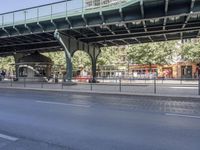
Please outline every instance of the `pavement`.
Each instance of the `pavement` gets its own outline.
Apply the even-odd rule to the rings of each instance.
[[[135,83],[133,84],[123,83],[121,87],[120,88],[119,84],[114,83],[99,83],[95,84],[81,83],[76,84],[78,85],[68,86],[62,86],[62,84],[58,83],[59,84],[45,83],[31,83],[29,82],[24,84],[23,82],[19,83],[20,82],[15,82],[11,84],[8,82],[0,82],[0,88],[21,89],[31,90],[52,91],[65,91],[77,93],[91,93],[95,94],[124,95],[131,95],[152,96],[173,97],[179,97],[196,98],[200,98],[199,94],[199,90],[198,86],[196,82],[194,83],[189,82],[187,83],[177,84],[177,82],[171,83],[172,82],[167,82],[163,84],[161,83],[157,83],[155,88],[154,84],[150,83]],[[153,81],[149,81],[147,82],[151,82]],[[155,91],[156,89],[156,93],[154,93]]]
[[[0,150],[88,150],[134,150],[132,149],[142,150],[199,150],[200,145],[199,141],[200,137],[200,103],[199,99],[195,98],[165,97],[134,96],[116,95],[108,95],[81,93],[71,93],[64,91],[60,92],[52,91],[46,91],[7,89],[0,89]]]

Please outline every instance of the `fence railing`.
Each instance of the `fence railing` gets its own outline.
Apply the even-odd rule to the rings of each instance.
[[[13,26],[20,24],[26,24],[32,22],[39,22],[45,20],[52,20],[59,17],[66,17],[66,18],[71,15],[78,13],[82,13],[86,11],[93,11],[96,9],[101,9],[105,7],[111,7],[109,6],[119,5],[126,2],[131,0],[113,0],[109,1],[103,0],[95,1],[97,0],[64,0],[62,1],[53,3],[25,9],[15,11],[7,13],[0,14],[0,27]]]
[[[35,88],[39,89],[42,88],[51,89],[74,90],[94,91],[109,92],[124,92],[131,93],[148,94],[146,93],[153,94],[159,94],[182,95],[186,95],[195,96],[200,95],[200,79],[155,79],[157,78],[149,79],[145,79],[123,78],[97,78],[97,83],[89,83],[89,80],[82,80],[75,78],[73,78],[73,82],[77,83],[76,85],[72,86],[66,86],[66,82],[62,81],[64,80],[60,78],[52,78],[48,81],[38,78],[27,78],[23,77],[25,78],[21,78],[17,81],[16,82],[14,78],[6,79],[0,81],[0,87],[2,88],[7,87],[30,88]]]

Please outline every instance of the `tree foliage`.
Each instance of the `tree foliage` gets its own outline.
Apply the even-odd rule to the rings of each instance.
[[[129,46],[128,51],[128,59],[132,61],[133,63],[138,64],[145,64],[149,65],[156,64],[168,64],[172,61],[174,53],[175,49],[176,51],[177,45],[176,47],[176,42],[161,42],[157,43],[149,43],[134,45]]]
[[[100,56],[99,56],[97,61],[97,65],[102,66],[107,65],[111,65],[118,64],[120,60],[121,53],[126,53],[126,51],[125,47],[106,47],[101,49],[101,53]]]
[[[11,64],[14,64],[14,57],[10,56],[8,57],[0,57],[0,70],[6,70],[11,72],[11,71],[15,69],[13,65]]]
[[[54,65],[63,65],[64,66],[66,64],[65,55],[64,51],[59,51],[57,52],[53,52],[43,53],[44,55],[50,58],[51,58],[54,63]]]
[[[192,62],[197,63],[199,63],[200,61],[200,46],[199,41],[189,41],[191,42],[186,42],[182,44],[180,52],[180,54],[183,60]]]
[[[89,56],[86,52],[80,51],[76,51],[74,55],[72,60],[73,62],[73,68],[76,69],[81,66],[85,68],[86,67],[90,67],[91,65],[91,61]],[[65,67],[66,65],[66,60],[64,51],[60,51],[58,52],[54,52],[44,53],[44,55],[45,55],[50,58],[51,58],[54,63],[55,66],[61,66]]]
[[[73,57],[73,68],[76,69],[80,67],[87,68],[87,69],[91,69],[91,58],[90,57],[86,52],[82,51],[76,51]]]

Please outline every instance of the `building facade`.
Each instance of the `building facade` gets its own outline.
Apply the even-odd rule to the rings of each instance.
[[[148,65],[140,65],[136,64],[130,65],[129,69],[132,74],[132,77],[139,78],[150,78],[155,77],[159,78],[172,79],[178,79],[182,78],[187,79],[194,79],[199,77],[200,73],[200,65],[190,62],[180,61],[182,62],[177,62],[176,64],[164,65],[151,65],[151,67]]]

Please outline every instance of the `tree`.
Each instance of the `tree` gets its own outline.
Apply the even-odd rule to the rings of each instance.
[[[53,52],[43,53],[44,55],[50,58],[51,58],[54,63],[54,65],[59,65],[63,66],[61,65],[65,66],[66,63],[64,51],[56,51],[58,52]]]
[[[200,46],[199,41],[189,41],[191,42],[186,42],[182,44],[180,52],[180,54],[183,60],[188,61],[195,63],[199,63],[200,61]]]
[[[177,48],[176,43],[175,41],[171,42],[167,42],[151,43],[142,44],[129,46],[128,51],[128,58],[130,62],[130,59],[133,63],[138,64],[144,64],[149,65],[151,71],[151,68],[152,64],[156,64],[160,65],[164,64],[168,64],[172,61],[174,52]]]
[[[80,67],[81,65],[83,68],[87,68],[91,69],[91,58],[90,57],[86,52],[82,51],[79,51],[75,52],[75,53],[73,57],[73,68],[75,69]]]
[[[118,63],[119,62],[120,52],[119,50],[122,49],[124,49],[124,47],[105,47],[101,49],[101,53],[99,57],[98,56],[97,65],[101,66],[108,65],[113,65]]]
[[[14,64],[14,57],[12,56],[8,56],[6,57],[0,57],[0,70],[5,70],[10,72],[14,70],[14,66],[10,64]]]
[[[88,54],[82,51],[78,51],[76,52],[75,53],[73,57],[73,67],[75,70],[80,66],[84,66],[82,67],[87,68],[91,67],[91,62],[90,57],[87,55]],[[64,51],[57,51],[59,52],[54,52],[44,53],[44,55],[45,55],[50,58],[51,58],[54,63],[55,66],[63,66],[65,69],[66,64],[66,60]]]

